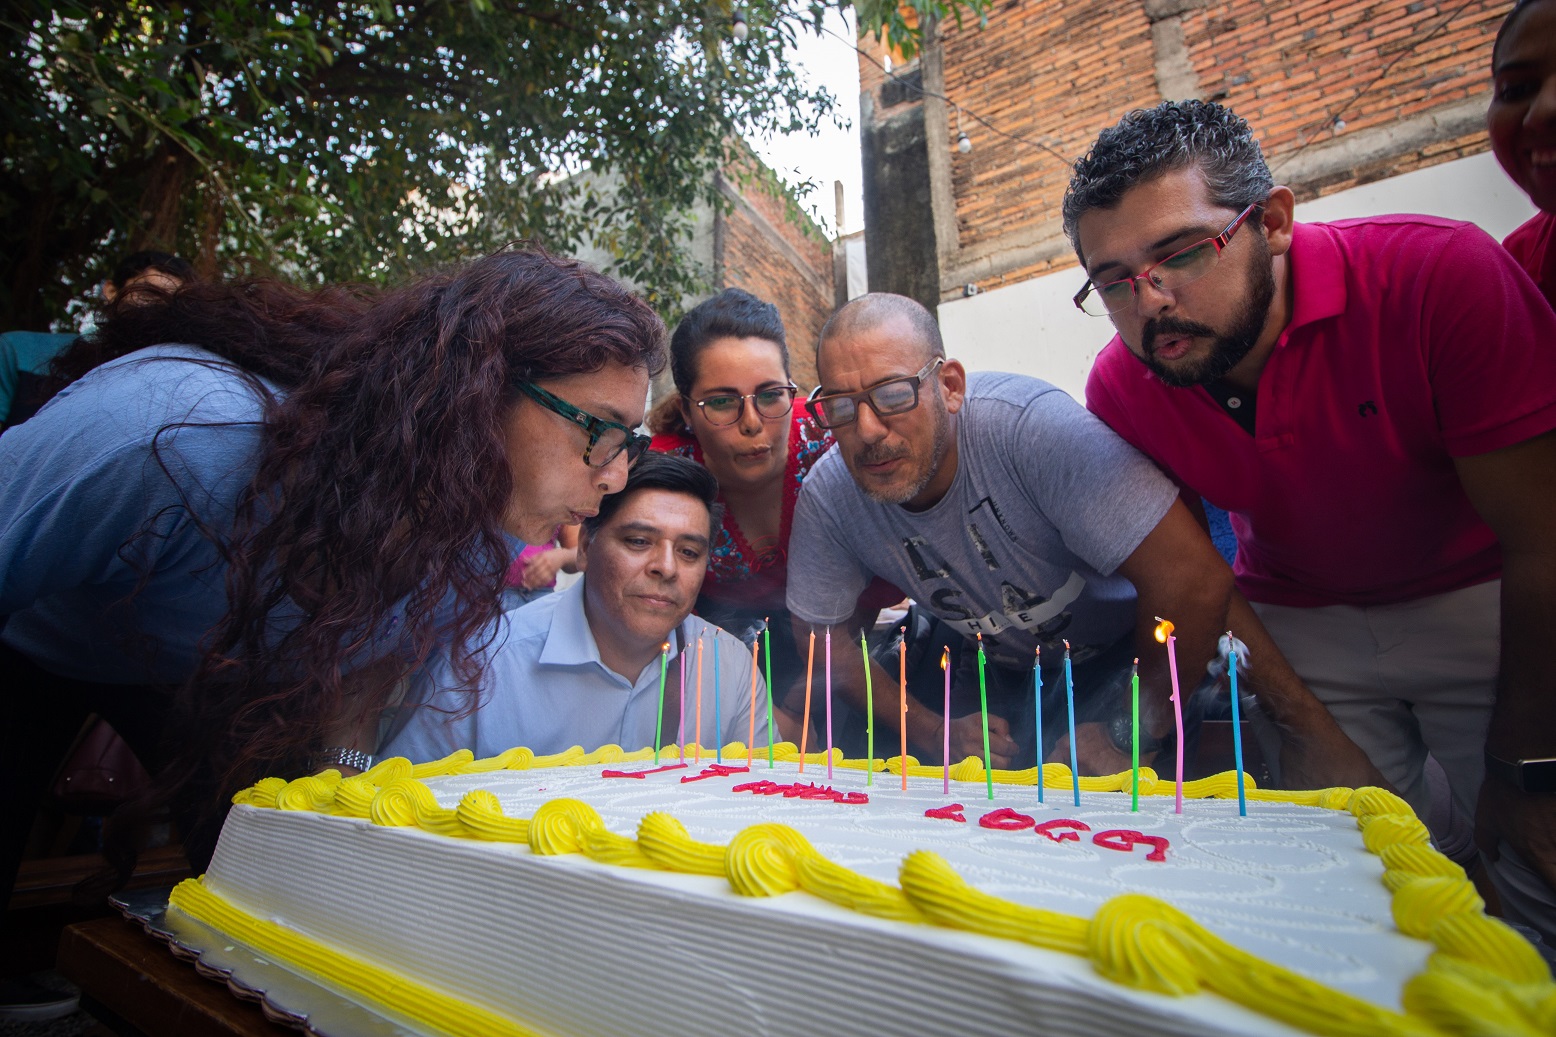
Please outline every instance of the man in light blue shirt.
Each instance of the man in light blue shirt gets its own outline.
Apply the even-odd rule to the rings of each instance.
[[[622,492],[604,499],[599,513],[582,524],[577,561],[584,578],[571,587],[504,614],[494,628],[492,644],[482,653],[478,708],[460,717],[470,700],[443,653],[416,678],[381,756],[404,756],[421,763],[469,747],[480,759],[523,745],[540,754],[612,744],[631,750],[656,744],[662,662],[665,669],[662,745],[697,742],[706,747],[751,739],[753,696],[759,710],[753,743],[766,745],[767,688],[760,674],[752,675],[752,649],[726,632],[689,616],[708,566],[710,538],[720,519],[717,482],[703,466],[672,455],[648,454],[634,467]],[[680,674],[685,657],[684,715]]]

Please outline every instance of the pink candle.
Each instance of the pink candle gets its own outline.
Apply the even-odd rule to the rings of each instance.
[[[699,632],[697,644],[695,714],[696,728],[694,756],[694,762],[700,763],[702,706],[703,662],[703,632]]]
[[[1182,708],[1179,687],[1179,680],[1176,667],[1174,625],[1169,621],[1156,616],[1158,623],[1155,632],[1156,641],[1166,644],[1169,657],[1169,668],[1172,690],[1171,700],[1174,707],[1174,712],[1176,739],[1176,797],[1175,812],[1182,814],[1183,762],[1184,746]]]
[[[756,725],[756,719],[759,708],[757,685],[759,670],[758,656],[761,642],[759,636],[753,639],[752,650],[751,679],[750,683],[751,695],[750,724],[747,743],[748,751],[747,767],[751,765],[754,755],[754,737]]]
[[[832,750],[833,744],[832,704],[831,647],[830,624],[825,634],[825,664],[824,668],[825,680],[826,724],[827,743],[826,750],[828,780],[832,780],[833,772]]]
[[[944,674],[943,752],[943,777],[944,793],[949,795],[949,750],[950,694],[949,649],[945,645],[940,664]]]
[[[686,691],[685,687],[686,679],[686,654],[684,641],[681,641],[679,655],[679,701],[678,742],[680,750],[679,754],[680,762],[684,763],[685,735],[685,724],[686,714],[685,705]]]
[[[906,628],[900,628],[901,640],[899,644],[899,678],[900,682],[899,701],[900,761],[903,792],[907,790],[907,736],[906,731],[907,717],[906,688]]]

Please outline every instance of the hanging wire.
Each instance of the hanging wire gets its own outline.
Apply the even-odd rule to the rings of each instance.
[[[1465,0],[1430,31],[1403,49],[1390,60],[1377,75],[1355,92],[1349,100],[1339,108],[1327,114],[1305,134],[1300,144],[1291,152],[1281,157],[1275,165],[1277,170],[1285,167],[1316,141],[1325,130],[1343,131],[1345,124],[1343,116],[1364,96],[1380,83],[1398,62],[1432,39],[1460,16],[1475,0]]]
[[[1059,159],[1068,167],[1073,167],[1074,163],[1057,149],[1046,143],[1002,130],[987,119],[971,109],[965,109],[944,94],[926,89],[922,84],[900,77],[874,56],[839,34],[828,26],[823,25],[822,30],[842,42],[881,70],[884,75],[904,88],[914,91],[924,97],[933,97],[950,105],[956,110],[958,117],[958,150],[966,134],[961,132],[960,115],[965,110],[968,117],[980,124],[994,134],[1045,152]],[[971,151],[971,142],[969,137],[967,150]]]

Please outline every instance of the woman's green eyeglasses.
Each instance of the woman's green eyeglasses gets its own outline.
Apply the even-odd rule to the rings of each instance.
[[[604,468],[625,450],[629,466],[635,464],[648,449],[650,439],[619,423],[590,415],[531,382],[520,382],[517,387],[545,408],[573,423],[588,434],[589,442],[582,456],[585,464],[593,468]]]

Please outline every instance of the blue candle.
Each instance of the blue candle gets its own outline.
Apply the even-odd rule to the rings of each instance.
[[[1070,758],[1074,801],[1075,806],[1080,806],[1080,793],[1076,739],[1073,677],[1071,650],[1067,639],[1063,642],[1065,646],[1064,666],[1066,686]]]
[[[723,739],[721,717],[720,673],[719,656],[719,637],[715,636],[713,640],[714,695],[715,715],[715,739],[717,747],[716,752],[717,763],[722,763],[722,743]]]
[[[1043,765],[1044,761],[1043,745],[1042,680],[1041,674],[1040,645],[1035,650],[1034,677],[1034,702],[1036,733],[1037,785],[1039,803],[1044,803]]]
[[[1228,670],[1229,674],[1234,746],[1234,755],[1240,816],[1246,816],[1246,804],[1245,783],[1240,723],[1240,707],[1237,683],[1237,668],[1236,641],[1228,630]]]

